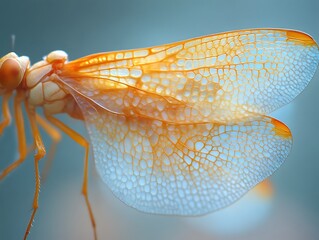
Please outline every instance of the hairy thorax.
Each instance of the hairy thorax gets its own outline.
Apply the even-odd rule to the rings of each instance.
[[[63,88],[59,79],[59,74],[64,65],[67,60],[67,54],[62,51],[54,51],[49,54],[45,59],[37,63],[31,67],[27,73],[25,80],[25,87],[29,90],[27,97],[29,104],[35,107],[43,106],[44,113],[47,115],[62,113],[66,113],[75,118],[82,118],[82,117],[73,97],[70,95],[65,87]]]

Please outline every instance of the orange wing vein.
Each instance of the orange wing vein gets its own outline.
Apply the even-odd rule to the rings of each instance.
[[[127,115],[136,115],[174,123],[215,122],[226,123],[257,114],[266,114],[286,104],[296,97],[306,86],[312,77],[318,65],[319,57],[318,47],[312,38],[303,33],[285,30],[260,29],[238,31],[208,36],[150,48],[92,55],[69,63],[61,75],[64,82],[68,83],[71,87],[106,109],[115,113]]]
[[[84,114],[85,121],[91,140],[97,169],[104,182],[109,186],[115,195],[128,205],[146,212],[164,214],[191,215],[199,215],[222,208],[234,202],[258,183],[272,174],[282,163],[286,158],[291,148],[292,140],[289,129],[283,124],[271,118],[260,116],[253,120],[226,125],[213,123],[199,124],[168,124],[162,121],[131,117],[110,113],[90,102],[81,96],[75,94],[76,99]]]
[[[62,82],[76,100],[82,112],[92,143],[96,165],[102,178],[119,198],[129,205],[147,212],[169,214],[194,215],[206,213],[226,206],[235,201],[250,189],[273,173],[282,163],[290,151],[292,140],[290,131],[282,122],[263,115],[284,105],[296,97],[305,87],[313,76],[318,65],[319,55],[318,47],[312,38],[305,34],[296,31],[268,29],[257,29],[223,33],[150,48],[97,54],[82,58],[68,63],[59,75]]]

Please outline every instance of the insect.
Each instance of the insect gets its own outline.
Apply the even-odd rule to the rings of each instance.
[[[19,57],[14,53],[10,53],[0,59],[0,88],[3,118],[0,127],[0,133],[10,124],[11,115],[8,105],[9,99],[14,98],[14,114],[18,136],[19,158],[0,173],[0,180],[4,178],[25,160],[27,152],[22,105],[25,107],[33,135],[35,150],[34,162],[35,172],[35,190],[32,214],[24,236],[27,238],[38,207],[40,181],[38,164],[46,152],[38,128],[40,124],[57,143],[60,134],[53,126],[64,132],[85,149],[83,192],[94,232],[94,238],[97,239],[95,223],[87,192],[89,150],[92,146],[97,170],[104,181],[118,198],[136,209],[150,213],[184,215],[201,215],[230,205],[258,183],[272,174],[286,159],[292,144],[291,132],[283,123],[266,115],[291,101],[304,89],[315,73],[319,60],[318,46],[312,38],[304,33],[292,30],[276,29],[249,29],[211,35],[155,47],[90,55],[70,62],[66,53],[62,51],[51,52],[41,61],[31,66],[28,57]],[[55,117],[60,112],[85,122],[91,143]],[[43,110],[44,118],[35,112],[40,106]]]

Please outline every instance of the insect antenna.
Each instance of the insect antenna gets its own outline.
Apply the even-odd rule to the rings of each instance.
[[[15,34],[11,34],[11,48],[13,52],[14,50],[16,37]]]

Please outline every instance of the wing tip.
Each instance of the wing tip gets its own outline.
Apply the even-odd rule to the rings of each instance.
[[[278,120],[274,119],[271,120],[273,125],[274,125],[273,131],[274,131],[276,135],[286,139],[292,139],[292,135],[290,129],[283,123]]]
[[[312,46],[317,45],[316,41],[309,35],[303,32],[293,30],[289,30],[286,32],[287,40],[295,43],[304,45],[305,46]]]

